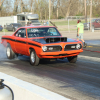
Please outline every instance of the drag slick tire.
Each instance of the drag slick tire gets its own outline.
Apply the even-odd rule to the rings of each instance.
[[[34,50],[31,50],[30,55],[30,64],[34,66],[40,65],[39,64],[40,58],[39,58]]]
[[[71,63],[75,63],[77,60],[77,56],[70,56],[72,57],[67,57],[68,61]]]
[[[18,56],[18,55],[14,53],[9,43],[8,42],[6,50],[6,54],[8,59],[13,59]]]

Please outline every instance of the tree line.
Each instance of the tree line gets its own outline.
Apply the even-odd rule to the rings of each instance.
[[[92,1],[92,17],[100,17],[100,0],[55,0],[50,0],[51,1],[50,5],[50,9],[51,13],[50,15],[51,19],[58,19],[65,18],[69,16],[84,16],[85,14],[85,7],[87,8],[86,11],[88,17],[90,14],[90,7],[91,1]],[[49,0],[4,0],[0,0],[0,17],[4,16],[8,16],[15,15],[22,12],[32,12],[34,14],[38,14],[40,19],[49,19]],[[86,1],[86,5],[85,6],[85,1]]]

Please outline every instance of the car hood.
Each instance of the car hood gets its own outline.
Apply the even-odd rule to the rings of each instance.
[[[70,39],[66,37],[51,37],[47,38],[42,38],[32,39],[32,41],[34,41],[44,44],[54,43],[65,42],[78,42],[76,40]]]

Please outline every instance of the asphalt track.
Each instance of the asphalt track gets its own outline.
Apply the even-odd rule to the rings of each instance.
[[[31,66],[29,62],[29,57],[24,56],[20,56],[16,59],[12,60],[8,60],[6,57],[6,50],[0,43],[0,72],[10,75],[33,84],[40,86],[49,90],[57,93],[73,100],[100,100],[100,52],[100,39],[99,34],[98,36],[96,32],[94,36],[93,34],[95,33],[86,33],[85,40],[86,38],[86,42],[89,44],[86,49],[85,47],[83,53],[79,54],[77,62],[75,64],[71,64],[66,60],[68,59],[57,60],[56,62],[52,62],[42,61],[39,66]],[[73,38],[76,36],[73,32],[72,34],[66,34],[70,36],[67,37],[71,37]],[[94,40],[87,40],[90,38],[92,39],[92,37],[96,39],[96,41]],[[98,44],[98,46],[94,44],[94,43]],[[90,36],[87,36],[88,35]],[[95,45],[92,45],[93,44]]]
[[[67,60],[68,59],[59,59],[56,61],[51,62],[47,61],[41,61],[39,66],[31,66],[29,62],[29,57],[25,56],[20,56],[17,58],[13,60],[9,60],[6,58],[5,49],[0,43],[0,72],[13,76],[20,79],[34,84],[40,86],[49,90],[57,93],[73,100],[100,100],[100,46],[92,45],[88,45],[86,49],[85,47],[83,53],[79,54],[77,62],[74,64],[69,63]]]

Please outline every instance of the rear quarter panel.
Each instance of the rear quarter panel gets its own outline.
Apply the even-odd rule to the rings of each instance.
[[[15,51],[14,44],[15,43],[14,40],[14,36],[10,35],[12,36],[2,36],[1,41],[4,46],[7,47],[7,43],[9,43],[13,51]]]

